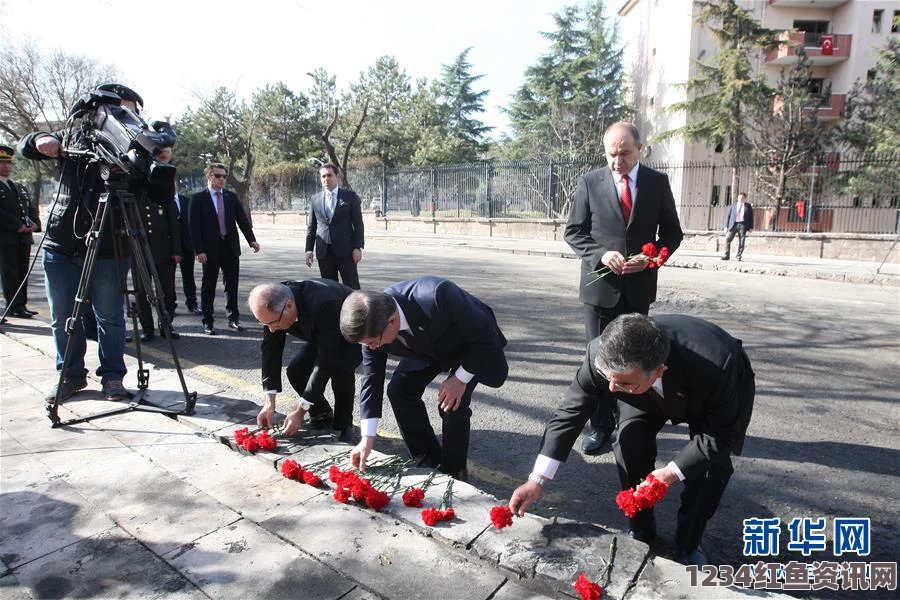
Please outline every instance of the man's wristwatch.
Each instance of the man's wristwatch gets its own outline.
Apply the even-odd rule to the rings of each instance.
[[[550,479],[537,473],[531,472],[528,477],[528,480],[535,482],[542,486]]]

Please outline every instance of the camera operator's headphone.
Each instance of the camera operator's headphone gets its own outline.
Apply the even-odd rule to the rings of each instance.
[[[130,88],[124,85],[116,83],[105,83],[98,86],[96,89],[102,91],[111,92],[117,95],[122,99],[134,102],[137,106],[138,114],[143,108],[143,99],[139,94]]]

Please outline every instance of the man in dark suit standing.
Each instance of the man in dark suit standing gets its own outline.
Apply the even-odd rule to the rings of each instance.
[[[341,330],[346,340],[363,344],[363,380],[360,398],[360,417],[363,438],[350,455],[353,465],[362,470],[373,447],[382,408],[386,361],[389,354],[401,357],[388,386],[388,397],[403,438],[411,456],[422,466],[439,467],[441,471],[462,480],[467,478],[467,456],[469,443],[472,393],[478,383],[497,388],[506,381],[508,367],[504,351],[506,342],[491,308],[447,279],[422,277],[394,284],[384,292],[355,292],[347,298],[341,312]],[[442,443],[438,442],[422,398],[425,388],[440,372],[452,372],[441,385],[438,397],[438,406],[443,428]]]
[[[580,178],[565,230],[565,240],[581,259],[579,297],[584,306],[586,342],[595,339],[613,319],[620,315],[635,312],[647,315],[650,304],[656,299],[657,269],[648,269],[648,260],[640,255],[642,246],[649,242],[674,252],[681,243],[683,236],[667,175],[639,164],[641,145],[638,129],[630,123],[618,122],[609,127],[604,135],[604,145],[608,166],[588,172]],[[591,421],[592,427],[583,440],[582,449],[587,454],[599,454],[606,445],[615,426],[614,399],[610,397],[599,405]],[[593,272],[607,266],[611,272],[597,282]]]
[[[225,164],[213,163],[205,168],[208,188],[193,195],[190,202],[190,221],[191,237],[197,261],[202,265],[201,304],[204,333],[215,336],[213,306],[219,271],[222,271],[226,295],[226,313],[229,328],[239,332],[245,330],[240,323],[237,296],[241,250],[237,232],[238,226],[254,252],[259,252],[260,247],[256,240],[248,217],[240,201],[234,192],[224,189],[227,172]]]
[[[339,320],[343,302],[353,290],[345,285],[326,279],[313,279],[304,281],[286,281],[279,284],[265,284],[255,287],[250,294],[248,304],[255,317],[265,327],[261,346],[262,364],[262,383],[265,394],[264,406],[256,420],[261,427],[272,427],[277,393],[281,392],[281,372],[284,347],[287,333],[304,341],[286,368],[288,380],[300,398],[297,408],[286,416],[283,426],[284,435],[292,435],[299,430],[308,410],[311,425],[320,428],[332,428],[340,441],[352,441],[352,415],[355,392],[355,370],[361,360],[360,346],[345,340],[341,334]],[[323,394],[329,378],[334,396],[334,411]]]
[[[36,205],[31,202],[25,188],[9,179],[13,165],[14,149],[8,146],[0,146],[0,279],[6,304],[6,313],[13,317],[29,319],[37,313],[27,308],[27,277],[30,255],[30,251],[33,241],[32,233],[40,231],[40,224]],[[23,290],[16,296],[21,285]]]
[[[178,221],[178,210],[174,200],[176,194],[171,201],[161,205],[154,202],[147,196],[140,198],[139,208],[148,243],[158,276],[163,296],[163,305],[166,311],[172,339],[179,339],[180,335],[170,327],[174,317],[175,299],[175,268],[182,258],[182,245]],[[136,297],[139,318],[142,330],[141,341],[148,342],[153,340],[155,331],[153,313],[156,307],[151,307],[144,293],[138,290]],[[172,154],[171,148],[163,148],[157,156],[157,160],[164,163],[170,163]],[[164,336],[165,331],[160,323],[160,334]]]
[[[319,171],[323,188],[323,192],[310,197],[310,217],[306,239],[306,265],[311,268],[314,254],[319,264],[321,277],[337,281],[340,273],[340,280],[346,285],[354,289],[360,289],[357,265],[362,259],[362,250],[364,246],[364,229],[362,219],[361,202],[357,194],[351,190],[338,187],[341,180],[341,173],[337,165],[323,164]]]
[[[729,206],[726,216],[725,229],[726,236],[725,243],[725,252],[721,260],[729,260],[731,244],[736,234],[738,236],[737,261],[741,261],[745,245],[746,234],[754,228],[754,218],[752,206],[749,202],[746,202],[746,192],[738,193],[737,202]]]
[[[565,461],[582,427],[596,407],[607,395],[615,392],[620,412],[614,451],[622,489],[632,489],[650,474],[671,486],[681,481],[684,485],[677,520],[675,545],[682,563],[702,566],[707,560],[700,544],[707,521],[713,516],[733,471],[731,453],[740,455],[752,413],[755,390],[755,376],[741,342],[710,322],[684,315],[663,315],[652,318],[638,314],[628,314],[615,319],[599,338],[592,341],[559,410],[545,429],[540,453],[528,481],[513,492],[509,507],[520,516],[540,497],[544,485],[553,478],[561,462]],[[688,425],[689,441],[666,466],[656,469],[656,437],[667,420]],[[638,512],[628,523],[633,538],[649,543],[655,539],[656,530],[652,507]]]

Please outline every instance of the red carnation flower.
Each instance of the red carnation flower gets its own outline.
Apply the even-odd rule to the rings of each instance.
[[[579,594],[582,600],[598,600],[602,598],[603,594],[603,588],[596,583],[590,580],[581,572],[576,582],[573,586]]]
[[[491,508],[490,513],[490,518],[495,528],[500,529],[512,525],[512,516],[513,514],[510,508],[506,505],[499,505]]]
[[[443,515],[441,511],[435,508],[431,507],[426,509],[422,511],[421,516],[424,523],[429,526],[433,526],[442,520]]]
[[[653,258],[657,256],[658,252],[656,246],[651,242],[647,242],[649,243],[644,244],[641,249],[641,253],[645,256],[649,258]]]
[[[280,469],[281,473],[285,478],[299,480],[304,469],[293,459],[286,459],[281,464]]]
[[[652,269],[657,269],[660,265],[656,262],[652,260],[648,262],[647,267],[647,268]]]
[[[321,479],[317,475],[310,471],[304,470],[302,474],[302,479],[305,484],[315,487],[319,487],[322,483]]]
[[[338,485],[344,473],[335,465],[331,465],[329,469],[329,480]]]
[[[235,440],[238,445],[242,445],[244,439],[250,435],[248,426],[240,429],[235,430],[233,434]]]
[[[364,500],[368,491],[372,489],[370,481],[365,478],[359,478],[352,484],[351,491],[353,497],[356,501],[360,501]]]
[[[368,507],[374,510],[378,511],[387,506],[390,502],[390,496],[385,492],[376,490],[370,487],[366,490],[365,497],[365,502]]]
[[[269,436],[268,431],[264,430],[256,435],[256,441],[260,449],[268,451],[274,451],[277,447],[277,440]]]
[[[350,495],[347,489],[342,487],[337,487],[334,492],[334,499],[339,502],[344,504],[348,503],[350,499]]]
[[[659,253],[657,259],[657,265],[661,266],[666,263],[670,255],[668,248],[664,247],[658,251]]]
[[[451,507],[443,511],[442,517],[441,521],[450,521],[454,520],[456,516],[454,509]]]
[[[259,449],[259,444],[253,436],[249,435],[243,439],[240,445],[244,449],[250,452],[254,452]]]
[[[420,488],[410,488],[403,494],[402,499],[405,506],[410,507],[421,507],[426,492]]]
[[[618,493],[615,500],[618,507],[628,518],[633,518],[640,509],[634,497],[634,493],[632,489],[626,489],[628,490],[623,490]]]

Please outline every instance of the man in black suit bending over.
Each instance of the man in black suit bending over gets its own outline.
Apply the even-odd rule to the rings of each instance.
[[[509,370],[503,348],[507,344],[490,307],[448,280],[435,277],[422,277],[395,284],[383,292],[355,292],[347,298],[341,312],[341,331],[348,341],[362,343],[363,379],[360,400],[360,418],[363,438],[350,455],[353,465],[362,470],[373,447],[382,408],[386,361],[389,354],[401,357],[388,385],[387,393],[403,438],[411,456],[422,466],[439,467],[441,471],[462,480],[466,479],[471,413],[470,404],[472,393],[478,383],[497,388],[505,382]],[[422,398],[425,388],[441,371],[451,373],[442,383],[438,397],[438,406],[443,428],[442,443],[438,442]]]
[[[205,168],[208,188],[193,195],[190,204],[190,220],[191,237],[197,260],[202,266],[201,301],[202,318],[206,335],[215,335],[213,311],[213,306],[219,271],[222,271],[226,296],[226,313],[229,328],[238,331],[245,330],[239,321],[239,312],[237,298],[241,249],[237,233],[238,226],[254,252],[259,252],[260,247],[256,240],[248,217],[240,201],[234,192],[224,189],[227,173],[225,164],[213,163]]]
[[[565,230],[565,240],[581,259],[579,298],[584,305],[586,342],[595,339],[613,319],[620,315],[635,312],[646,315],[656,298],[657,270],[648,268],[647,259],[632,256],[640,254],[643,245],[650,242],[673,253],[681,243],[683,237],[672,192],[666,175],[638,163],[641,146],[639,130],[630,123],[620,122],[608,127],[603,139],[608,166],[588,172],[579,180],[575,198]],[[615,426],[615,400],[610,396],[605,402],[600,402],[591,420],[592,427],[583,440],[582,449],[587,454],[599,454],[606,445]],[[592,272],[607,266],[611,272],[597,282]]]
[[[282,432],[292,436],[302,425],[305,414],[309,411],[311,425],[318,428],[333,428],[340,441],[352,442],[352,414],[355,391],[355,370],[361,360],[360,345],[345,340],[341,334],[339,320],[343,302],[354,290],[326,278],[258,285],[251,291],[248,304],[255,317],[265,327],[261,346],[262,364],[262,384],[266,395],[263,408],[256,419],[260,426],[272,427],[277,393],[281,391],[281,373],[283,353],[288,333],[304,341],[286,368],[288,380],[300,398],[297,408],[286,416]],[[335,404],[333,412],[324,396],[325,385],[330,378]]]
[[[338,167],[330,163],[322,165],[319,171],[323,192],[310,197],[310,216],[306,240],[306,265],[311,268],[315,249],[315,257],[319,264],[321,277],[337,281],[340,273],[340,280],[346,285],[354,289],[360,289],[357,265],[362,259],[362,251],[364,244],[364,229],[362,219],[361,202],[356,193],[351,190],[338,187],[341,180],[341,173]]]
[[[741,454],[752,411],[755,392],[755,376],[741,342],[710,322],[684,315],[662,315],[652,318],[637,313],[617,317],[598,338],[592,341],[560,408],[546,427],[539,456],[528,481],[513,492],[509,507],[520,516],[540,497],[544,485],[553,478],[561,462],[565,461],[583,425],[607,393],[615,393],[620,411],[614,450],[622,490],[635,487],[650,474],[672,486],[680,481],[684,484],[677,520],[675,545],[682,563],[701,566],[707,562],[700,543],[707,522],[714,514],[733,471],[731,454]],[[688,425],[689,441],[665,467],[656,468],[656,437],[667,420]],[[655,521],[652,507],[638,512],[628,523],[633,538],[649,543],[655,539]]]

